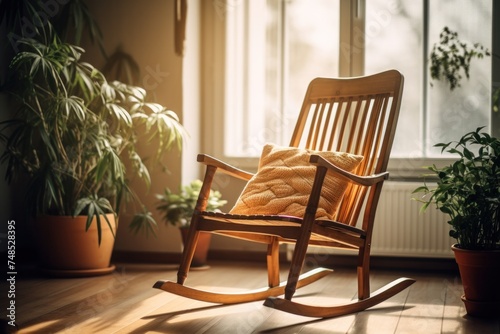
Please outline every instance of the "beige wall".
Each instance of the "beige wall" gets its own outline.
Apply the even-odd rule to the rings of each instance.
[[[138,84],[146,89],[150,98],[176,112],[181,118],[184,124],[188,118],[183,111],[183,58],[174,53],[174,0],[150,0],[146,1],[126,0],[88,0],[88,4],[102,31],[106,53],[110,55],[119,47],[126,53],[130,54],[139,65],[140,73]],[[141,181],[132,183],[145,205],[151,210],[160,224],[157,238],[129,234],[128,225],[135,208],[131,207],[125,213],[120,214],[120,227],[118,231],[115,250],[140,251],[176,252],[181,249],[179,233],[176,228],[165,226],[154,208],[156,201],[155,194],[163,192],[164,187],[178,190],[183,173],[181,166],[182,155],[176,151],[171,153],[163,162],[170,171],[164,172],[159,167],[151,170],[152,185],[148,191]],[[86,59],[98,68],[102,68],[105,61],[97,48],[86,45]],[[143,145],[141,149],[144,154],[153,149],[150,145]],[[190,126],[190,133],[194,130]]]

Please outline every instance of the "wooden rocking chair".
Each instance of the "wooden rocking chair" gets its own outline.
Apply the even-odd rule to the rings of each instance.
[[[309,85],[289,147],[281,148],[266,144],[257,174],[248,173],[207,155],[199,154],[197,160],[207,166],[202,188],[191,223],[188,241],[185,246],[176,282],[159,280],[153,287],[200,301],[226,304],[265,300],[264,305],[288,312],[311,317],[331,317],[358,312],[373,306],[395,295],[415,282],[408,278],[400,278],[370,294],[369,277],[370,250],[375,213],[384,180],[388,178],[387,166],[397,124],[403,87],[403,77],[396,69],[365,77],[333,79],[321,78],[314,79]],[[267,244],[268,287],[262,289],[229,294],[205,291],[184,286],[190,266],[200,231],[215,233],[260,243]],[[330,273],[331,269],[319,268],[300,275],[309,245],[349,249],[358,252],[357,270],[358,286],[358,299],[345,305],[327,306],[313,306],[296,303],[292,299],[296,289],[311,283]],[[249,181],[235,207],[228,213],[205,212],[208,196],[214,175],[218,171]],[[280,169],[294,170],[294,166],[283,166],[289,163],[294,164],[299,155],[302,159],[305,153],[306,160],[299,169],[312,171],[301,215],[289,214],[287,210],[298,208],[296,190],[304,191],[302,184],[285,173],[282,181],[273,173]],[[290,243],[295,244],[287,282],[279,282],[279,243]],[[284,212],[267,212],[270,203],[283,202],[282,189],[285,193],[291,189],[293,194]],[[252,208],[252,202],[264,201]],[[333,201],[327,198],[331,195],[335,197]],[[284,298],[276,297],[284,294]]]

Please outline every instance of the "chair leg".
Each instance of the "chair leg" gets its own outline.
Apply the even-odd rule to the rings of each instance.
[[[358,287],[358,299],[362,300],[370,297],[370,259],[369,248],[368,251],[365,247],[361,247],[359,250],[357,271]]]
[[[268,280],[268,284],[270,288],[276,287],[280,284],[279,263],[279,244],[278,240],[275,236],[272,241],[268,246],[267,253],[267,262]]]
[[[195,208],[195,212],[191,218],[190,228],[189,230],[188,239],[183,251],[181,264],[180,265],[177,276],[177,283],[183,285],[186,279],[192,261],[199,236],[199,232],[198,227],[199,217],[196,212],[200,212],[206,209],[210,193],[211,186],[217,167],[213,166],[207,166],[203,182],[197,201]]]
[[[187,277],[187,274],[191,265],[192,260],[194,256],[195,249],[197,244],[200,232],[195,229],[193,225],[190,228],[187,241],[184,247],[182,258],[178,271],[177,276],[177,283],[183,285]]]
[[[299,276],[303,266],[311,234],[313,224],[314,224],[317,207],[317,203],[319,203],[323,181],[328,170],[324,167],[318,166],[315,176],[314,183],[313,185],[304,217],[301,227],[301,233],[296,242],[286,287],[285,290],[285,299],[290,301],[295,293]]]
[[[309,229],[309,231],[304,231],[299,238],[296,243],[291,262],[287,283],[285,290],[285,299],[291,300],[296,290],[299,277],[301,271],[305,260],[307,248],[311,233]]]

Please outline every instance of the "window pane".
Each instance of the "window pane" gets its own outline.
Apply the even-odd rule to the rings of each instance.
[[[412,0],[389,1],[385,0],[368,0],[366,4],[366,23],[365,27],[366,41],[365,74],[371,74],[395,68],[400,71],[405,77],[403,98],[401,106],[400,117],[393,147],[391,157],[405,157],[422,155],[422,86],[423,60],[422,34],[423,28],[423,2]]]
[[[491,1],[449,0],[427,1],[429,17],[424,21],[424,1],[404,0],[391,1],[383,0],[369,0],[366,5],[366,58],[365,73],[369,74],[391,68],[395,68],[401,71],[405,77],[405,85],[400,117],[392,154],[392,158],[425,157],[432,158],[444,156],[433,145],[439,142],[457,140],[463,134],[480,126],[489,126],[491,113],[490,99],[491,93],[491,61],[490,57],[481,60],[473,59],[470,72],[470,80],[463,80],[460,87],[451,92],[446,84],[439,82],[428,82],[429,71],[425,62],[428,57],[434,43],[439,42],[439,35],[445,25],[458,33],[461,40],[471,44],[478,42],[491,51],[492,7]],[[425,24],[428,24],[428,36],[424,36]]]
[[[461,86],[451,91],[445,82],[432,82],[433,86],[428,89],[428,123],[427,148],[429,156],[441,156],[440,149],[432,147],[435,143],[453,141],[457,140],[464,134],[474,130],[480,126],[487,126],[486,130],[489,131],[491,111],[491,56],[482,59],[472,58],[470,72],[470,79],[467,81],[465,74],[461,73],[463,78],[461,82]],[[439,41],[439,34],[445,26],[458,33],[459,40],[468,44],[480,43],[491,51],[492,29],[492,1],[448,0],[442,1],[429,1],[429,53],[435,43]]]
[[[292,0],[285,9],[286,16],[285,51],[288,58],[285,62],[283,108],[285,124],[282,143],[286,145],[290,141],[294,126],[298,116],[307,87],[310,81],[317,77],[338,77],[339,69],[339,1],[323,0]]]
[[[264,139],[265,120],[266,62],[267,47],[266,42],[266,24],[269,20],[268,16],[261,14],[266,12],[266,0],[240,1],[225,13],[226,25],[226,57],[225,61],[226,73],[225,83],[224,144],[224,155],[240,157],[258,155]]]
[[[225,154],[233,157],[258,156],[263,145],[267,142],[285,145],[289,143],[308,83],[315,77],[338,76],[339,32],[339,0],[266,0],[243,1],[243,5],[233,9],[228,20],[227,53],[228,63],[226,108],[225,129]],[[230,62],[235,58],[242,60]]]

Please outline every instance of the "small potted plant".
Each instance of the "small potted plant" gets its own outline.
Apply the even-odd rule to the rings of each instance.
[[[449,216],[450,236],[458,241],[452,246],[459,269],[465,294],[462,298],[469,315],[500,317],[500,155],[500,140],[489,135],[479,128],[474,131],[466,134],[457,142],[441,143],[434,145],[444,151],[457,155],[457,159],[450,165],[440,168],[433,166],[428,168],[437,180],[437,184],[434,188],[427,184],[416,189],[413,193],[423,193],[423,197],[417,200],[423,202],[422,210],[427,209],[429,205],[435,204],[438,209]]]
[[[161,212],[164,222],[180,228],[183,243],[187,240],[187,233],[194,210],[202,185],[202,180],[193,180],[187,185],[180,187],[179,193],[173,193],[170,189],[166,188],[163,194],[157,194],[158,202],[157,209]],[[208,249],[209,247],[211,234],[207,233],[200,233],[200,238],[198,242],[197,247],[192,263],[192,267],[205,267]],[[226,200],[221,199],[221,192],[211,189],[207,205],[206,211],[218,211],[220,207],[226,204]]]

